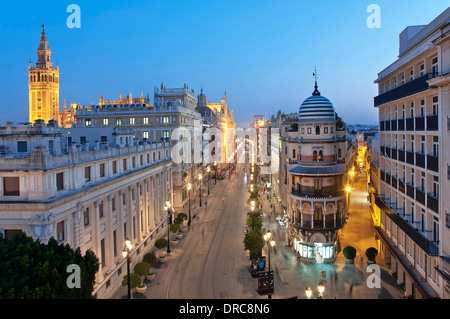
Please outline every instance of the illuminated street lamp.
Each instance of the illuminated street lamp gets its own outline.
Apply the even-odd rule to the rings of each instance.
[[[325,286],[321,280],[318,285],[318,290],[319,292],[318,299],[323,299],[323,294],[325,290]]]
[[[198,178],[200,182],[200,190],[199,194],[200,202],[200,207],[202,207],[202,200],[201,202],[202,196],[202,173],[201,175],[200,173]]]
[[[164,208],[168,215],[168,223],[167,240],[168,240],[167,253],[170,253],[170,239],[169,235],[170,225],[172,224],[171,219],[172,221],[171,216],[172,214],[171,205],[169,201],[167,201],[165,206]]]
[[[189,215],[188,224],[190,227],[191,221],[191,202],[190,195],[191,191],[190,191],[192,187],[191,183],[188,183],[188,187],[186,188],[188,188],[189,200]]]
[[[207,185],[208,183],[208,195],[210,195],[210,190],[209,186],[210,182],[209,183],[210,179],[210,169],[211,171],[210,167],[207,167],[208,180]]]
[[[320,281],[317,286],[319,294],[318,293],[317,299],[324,299],[323,296],[325,290],[325,286],[322,281]],[[305,288],[305,293],[308,299],[311,299],[313,292],[313,291],[310,286],[307,286],[306,290]]]
[[[306,291],[305,289],[305,293],[308,299],[311,299],[313,291],[312,290],[310,286],[307,286]]]
[[[131,299],[131,289],[130,266],[130,262],[131,258],[130,255],[132,247],[131,240],[130,242],[129,238],[126,238],[125,243],[125,247],[122,253],[122,254],[124,258],[127,258],[127,277],[128,299]]]
[[[215,186],[217,183],[217,163],[215,160],[214,162],[213,166],[214,164],[215,176]]]
[[[271,270],[269,269],[271,268],[270,255],[271,248],[273,248],[275,244],[275,241],[272,239],[271,241],[271,232],[269,231],[262,237],[264,237],[264,241],[265,241],[268,247],[268,268],[269,274]],[[269,292],[268,299],[271,299],[271,295]]]

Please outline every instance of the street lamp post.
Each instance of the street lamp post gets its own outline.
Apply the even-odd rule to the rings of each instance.
[[[210,167],[207,167],[208,178],[207,182],[208,188],[208,195],[210,195],[210,190],[209,186],[210,182],[210,169],[211,171]]]
[[[125,247],[122,253],[124,258],[127,258],[127,283],[128,295],[128,299],[131,299],[131,287],[130,268],[130,263],[131,259],[130,255],[132,247],[131,242],[128,238],[127,238],[125,242]]]
[[[215,186],[217,183],[217,163],[218,162],[214,161],[215,176]]]
[[[268,270],[270,274],[271,268],[270,256],[271,246],[272,248],[275,244],[275,241],[272,239],[271,241],[271,232],[269,231],[264,235],[264,239],[268,247]],[[268,299],[271,299],[271,295],[269,292]]]
[[[190,226],[191,222],[191,202],[190,195],[191,191],[190,191],[192,186],[191,183],[188,183],[188,187],[189,199],[189,213],[188,226]]]
[[[165,211],[167,212],[168,216],[168,225],[167,238],[168,242],[167,251],[168,255],[171,251],[170,250],[170,237],[169,233],[170,229],[170,225],[172,224],[171,219],[172,210],[171,209],[171,205],[169,201],[166,202]]]
[[[200,207],[202,207],[202,200],[201,202],[202,196],[202,176],[203,175],[199,174],[199,178],[198,176],[200,183],[200,189],[199,193],[200,203]]]

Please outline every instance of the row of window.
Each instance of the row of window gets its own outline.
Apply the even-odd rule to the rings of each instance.
[[[414,260],[416,264],[423,270],[428,270],[428,277],[432,278],[432,280],[438,284],[436,280],[436,258],[428,257],[426,253],[408,236],[393,222],[387,217],[385,213],[381,213],[381,224],[385,225],[386,230],[389,232],[391,238],[402,251],[404,251],[405,256],[408,255],[410,260]],[[439,225],[434,222],[434,233],[438,235],[434,237],[440,238],[438,236],[439,229]],[[425,218],[423,217],[422,225],[425,223]],[[424,213],[421,214],[424,216]]]
[[[19,177],[3,177],[3,196],[20,196],[20,181]],[[162,159],[161,151],[158,151],[158,153],[152,151],[152,159],[150,153],[146,153],[146,162],[144,163],[145,158],[143,154],[139,155],[139,164],[140,166],[148,164],[153,163]],[[60,172],[55,174],[57,191],[64,190],[64,172]],[[92,181],[92,166],[90,165],[84,167],[84,177],[86,183]],[[99,177],[102,178],[106,176],[106,168],[107,162],[98,164],[99,173]],[[111,171],[113,175],[118,174],[118,166],[119,160],[115,160],[111,162]],[[131,157],[131,169],[137,168],[137,156]],[[122,170],[124,171],[128,170],[128,159],[125,157],[122,161]],[[168,154],[168,152],[166,149],[166,159]]]
[[[129,118],[128,119],[128,123],[124,123],[126,122],[121,118],[116,118],[115,121],[115,125],[123,125],[121,124],[135,125],[136,123],[136,118],[132,117],[131,117]],[[166,116],[165,116],[161,118],[161,123],[166,124],[172,123],[171,122],[170,117]],[[102,124],[103,126],[107,126],[111,123],[109,118],[103,118],[102,120]],[[93,126],[93,120],[91,119],[85,119],[84,122],[85,126]],[[143,117],[142,120],[142,124],[149,124],[149,118],[147,117]],[[160,122],[158,117],[157,119],[156,117],[158,123]]]
[[[406,150],[407,142],[408,139],[409,143],[409,147],[408,152],[419,152],[422,154],[431,154],[434,156],[439,156],[439,140],[438,136],[429,136],[429,141],[432,137],[432,145],[431,149],[427,151],[426,143],[426,139],[425,135],[416,135],[421,139],[416,140],[414,135],[401,135],[401,150]],[[394,134],[387,138],[389,145],[384,145],[380,148],[387,147],[392,147],[394,150],[399,148],[398,142],[398,138],[397,134]],[[387,142],[382,140],[384,140],[385,135],[381,135],[381,143],[385,143]],[[416,144],[420,147],[415,148]]]
[[[323,133],[328,135],[329,129],[331,134],[335,133],[334,132],[334,128],[332,125],[330,128],[326,127],[323,128]],[[319,125],[316,125],[315,128],[315,135],[320,135],[321,133],[321,129]],[[307,134],[312,134],[312,129],[311,127],[307,127],[306,130]],[[301,134],[305,134],[305,127],[301,127]]]
[[[406,82],[411,81],[426,74],[425,65],[425,61],[415,66],[410,67],[407,71],[402,72],[398,75],[394,76],[386,81],[385,83],[380,83],[380,92],[382,93],[398,87],[400,85],[404,85]],[[435,77],[439,72],[438,61],[438,57],[431,58],[431,66],[430,71]]]
[[[39,71],[36,76],[36,74],[31,74],[30,77],[29,81],[32,82],[47,82],[59,83],[59,78],[53,74],[51,74],[47,76],[47,74],[41,74]]]
[[[406,107],[405,103],[402,104],[401,108],[395,104],[395,107],[389,107],[383,108],[381,117],[384,120],[390,120],[403,119],[407,116],[412,119],[415,115],[415,101],[411,101],[409,107]],[[416,115],[417,116],[423,117],[427,115],[438,115],[439,104],[439,100],[438,96],[434,96],[431,98],[432,104],[431,109],[427,114],[426,109],[426,99],[420,99],[420,106]],[[409,110],[408,114],[405,113]]]

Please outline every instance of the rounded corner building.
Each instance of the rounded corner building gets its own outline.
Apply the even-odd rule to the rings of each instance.
[[[314,93],[304,101],[299,108],[297,123],[286,128],[282,138],[282,152],[284,159],[284,185],[287,195],[288,239],[292,247],[299,255],[301,260],[319,263],[331,263],[335,261],[338,244],[338,231],[344,226],[346,218],[347,196],[345,188],[347,179],[346,170],[346,153],[347,147],[345,126],[342,121],[337,115],[331,102],[319,93],[316,80]]]

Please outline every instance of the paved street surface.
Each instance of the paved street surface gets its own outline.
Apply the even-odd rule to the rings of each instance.
[[[266,299],[267,295],[258,295],[257,290],[257,278],[252,278],[249,271],[250,261],[245,251],[243,242],[245,230],[246,214],[248,210],[247,201],[249,194],[246,188],[247,178],[243,164],[238,166],[229,179],[227,174],[225,180],[217,180],[217,185],[211,188],[209,197],[205,186],[202,207],[198,207],[198,197],[195,206],[191,206],[191,214],[197,216],[192,223],[189,230],[176,246],[171,245],[171,252],[164,264],[159,263],[153,266],[152,271],[156,273],[156,279],[151,282],[145,282],[148,288],[146,293],[142,294],[133,293],[134,298],[153,299]],[[310,285],[316,294],[322,271],[326,271],[326,284],[325,298],[346,299],[350,298],[373,299],[389,299],[402,297],[399,287],[384,267],[384,261],[377,257],[377,264],[381,266],[381,288],[368,288],[366,284],[367,277],[364,251],[371,246],[377,247],[370,225],[369,203],[367,202],[366,179],[364,171],[356,179],[355,191],[351,193],[349,219],[341,234],[341,247],[351,244],[358,252],[354,265],[345,264],[343,254],[339,254],[335,264],[309,264],[298,261],[294,251],[288,246],[285,230],[278,223],[270,206],[270,200],[263,200],[264,222],[263,228],[271,230],[277,245],[271,252],[271,269],[275,271],[275,291],[271,298],[305,298],[305,288]],[[126,287],[121,287],[113,298],[126,298],[127,292]],[[360,264],[359,256],[364,255],[364,263]],[[276,211],[280,213],[280,207],[276,205]],[[214,178],[209,185],[214,186]],[[334,280],[334,272],[338,280]],[[267,256],[266,248],[263,253]]]

